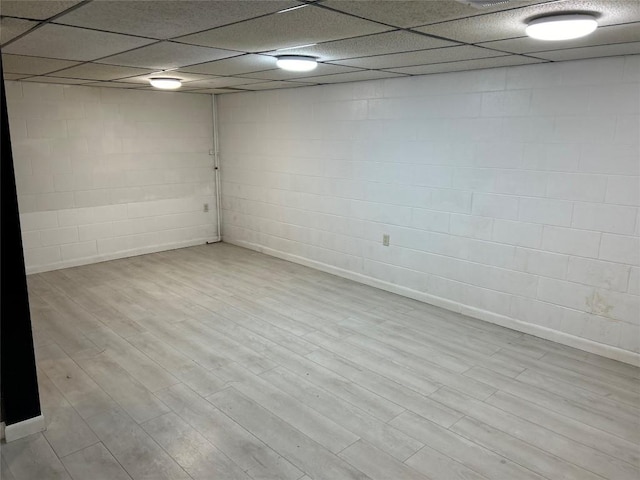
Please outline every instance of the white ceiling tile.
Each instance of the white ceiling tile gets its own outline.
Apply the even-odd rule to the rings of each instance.
[[[326,61],[358,57],[428,49],[457,45],[455,43],[437,39],[416,33],[403,31],[392,31],[383,33],[333,41],[305,47],[268,52],[272,55],[296,54],[314,56],[322,61]]]
[[[304,78],[304,81],[314,82],[319,84],[330,83],[336,83],[371,80],[405,76],[400,74],[382,71],[364,70],[360,71],[330,75],[310,77]]]
[[[554,61],[560,61],[611,56],[640,54],[640,41],[631,43],[588,47],[550,51],[537,53],[534,52],[530,54],[537,57]]]
[[[4,49],[4,53],[27,55],[73,60],[88,61],[148,44],[153,41],[136,37],[95,31],[65,26],[47,24],[12,43]]]
[[[22,74],[41,75],[72,66],[78,65],[78,62],[72,61],[19,55],[3,54],[2,57],[4,71],[16,74]]]
[[[134,84],[122,82],[112,82],[106,81],[104,82],[87,83],[83,86],[99,87],[104,88],[111,88],[132,89],[141,89],[142,87],[138,84]]]
[[[72,7],[82,0],[59,1],[55,0],[3,0],[0,4],[0,13],[4,16],[9,16],[18,17],[41,20],[47,19],[62,12],[67,9]]]
[[[504,55],[503,53],[498,52],[473,46],[455,46],[438,49],[425,50],[412,52],[367,57],[337,61],[332,63],[364,68],[379,69],[394,69],[398,67],[412,66],[453,61],[483,58]]]
[[[240,56],[196,65],[188,67],[182,68],[181,71],[216,75],[237,75],[275,68],[276,59],[270,56],[254,54],[248,54]]]
[[[88,82],[87,80],[73,79],[61,78],[45,76],[33,76],[35,77],[30,77],[22,81],[42,83],[65,84],[83,84]]]
[[[323,4],[332,8],[368,19],[404,28],[477,15],[489,12],[493,12],[518,6],[540,3],[547,0],[518,0],[486,8],[478,9],[452,0],[406,1],[400,0],[374,1],[326,0]]]
[[[221,89],[210,89],[196,90],[189,92],[192,93],[215,94],[233,93],[237,93],[245,91],[244,90],[219,88]]]
[[[12,79],[38,75],[35,81],[113,83],[118,88],[147,88],[150,73],[183,78],[185,85],[182,90],[235,90],[284,88],[304,83],[336,83],[377,78],[398,74],[424,74],[522,64],[527,62],[564,60],[640,53],[640,0],[532,0],[512,1],[489,8],[476,9],[454,0],[375,0],[365,1],[331,0],[282,13],[273,13],[303,0],[119,0],[97,0],[78,6],[76,1],[0,0],[0,43],[28,31],[38,24],[24,18],[47,19],[74,5],[78,7],[3,47],[4,70]],[[542,14],[568,11],[594,12],[601,27],[589,37],[565,42],[538,42],[523,35],[525,22]],[[293,73],[275,68],[275,55],[296,54],[315,56],[321,62],[314,72]],[[144,36],[164,38],[181,34],[179,40],[157,42]],[[375,21],[404,27],[415,25],[414,31],[396,30]],[[86,29],[57,23],[71,23],[92,27]],[[481,45],[460,45],[444,38]],[[192,35],[181,35],[195,30],[205,30]],[[113,30],[127,35],[99,30]],[[386,70],[381,72],[357,69]],[[269,52],[264,54],[242,52]]]
[[[497,57],[475,60],[469,60],[454,62],[450,62],[427,65],[408,67],[394,69],[391,71],[413,75],[420,75],[438,73],[461,71],[510,66],[539,63],[544,61],[517,55],[511,55],[509,56]]]
[[[558,42],[547,42],[531,38],[527,36],[514,39],[505,40],[485,43],[480,45],[487,47],[514,53],[525,53],[581,47],[636,42],[640,41],[640,23],[636,22],[622,25],[604,26],[599,28],[594,32],[588,36],[577,39]]]
[[[213,77],[206,80],[200,80],[188,83],[190,88],[208,89],[232,87],[240,85],[246,85],[256,83],[263,83],[262,80],[253,79],[237,77]]]
[[[207,97],[204,97],[202,101],[211,101],[207,99],[212,92],[201,91],[199,90],[191,90],[189,91],[180,92],[182,93],[200,95],[206,95]],[[227,93],[225,92],[213,92],[214,93]]]
[[[166,71],[164,72],[150,72],[143,75],[127,78],[125,81],[132,83],[139,83],[149,87],[149,78],[179,78],[183,83],[188,85],[190,82],[199,81],[210,81],[221,77],[210,76],[199,74],[186,73],[178,71]]]
[[[152,73],[152,71],[143,69],[127,67],[120,67],[116,66],[91,63],[86,63],[67,69],[53,73],[49,76],[81,79],[106,81],[119,79],[147,73]]]
[[[294,72],[281,69],[275,69],[267,71],[251,73],[246,74],[245,77],[266,80],[287,80],[315,76],[363,71],[352,67],[347,67],[339,65],[325,64],[320,63],[313,71],[307,72]]]
[[[4,44],[10,40],[36,26],[38,22],[6,17],[0,18],[0,44]]]
[[[145,86],[146,85],[141,85],[138,89],[138,90],[153,91],[170,91],[176,93],[199,93],[203,90],[199,88],[191,88],[184,86],[176,90],[165,90],[159,89],[148,84]]]
[[[183,66],[201,63],[218,59],[239,55],[239,52],[202,47],[165,41],[127,52],[105,58],[98,61],[100,63],[147,68],[157,70],[175,69]]]
[[[381,32],[390,29],[381,25],[364,20],[348,16],[311,5],[306,7],[239,23],[180,38],[183,42],[199,45],[240,50],[248,52],[258,52],[340,39],[342,38]]]
[[[596,15],[600,25],[607,25],[640,21],[640,2],[636,0],[617,0],[613,1],[591,0],[565,0],[515,9],[479,16],[415,28],[418,31],[468,43],[476,43],[520,37],[524,35],[525,28],[529,19],[545,14],[571,12],[592,13]]]
[[[3,71],[3,79],[6,80],[19,80],[25,78],[25,76],[24,74],[20,74],[4,73]]]
[[[294,88],[306,86],[311,86],[315,85],[311,83],[310,84],[300,83],[281,81],[274,81],[270,82],[258,83],[248,85],[238,86],[239,89],[250,90],[254,91],[261,90],[269,90],[287,88]]]
[[[275,12],[300,4],[296,1],[288,0],[253,1],[233,1],[185,0],[175,1],[157,0],[135,1],[113,1],[96,0],[57,19],[56,23],[66,24],[115,32],[161,39],[166,39],[201,31]]]

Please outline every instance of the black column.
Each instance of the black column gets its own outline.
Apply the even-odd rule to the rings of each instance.
[[[1,117],[0,200],[1,204],[0,249],[0,360],[1,364],[0,391],[3,421],[9,425],[41,415],[30,315],[26,277],[19,216],[4,83],[2,76],[2,63],[0,57]]]

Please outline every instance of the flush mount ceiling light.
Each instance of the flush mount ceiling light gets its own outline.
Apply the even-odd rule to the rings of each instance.
[[[557,15],[538,18],[531,21],[526,28],[527,35],[535,39],[555,41],[579,38],[587,35],[593,32],[598,26],[597,22],[593,16],[585,14],[567,14],[565,15]]]
[[[313,70],[317,67],[317,63],[316,58],[308,56],[296,55],[282,55],[277,57],[276,66],[285,70],[299,72],[305,72]]]
[[[182,84],[180,79],[176,78],[158,77],[150,78],[149,77],[149,81],[152,86],[159,89],[172,90],[180,88]]]

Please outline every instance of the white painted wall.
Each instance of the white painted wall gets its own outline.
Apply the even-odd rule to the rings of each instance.
[[[316,87],[225,95],[219,98],[224,240],[258,249],[375,284],[468,314],[627,361],[640,349],[639,155],[639,56],[630,56]],[[390,233],[391,247],[382,246],[382,233]]]
[[[210,95],[203,95],[15,82],[6,82],[9,117],[27,272],[33,272],[203,243],[216,237],[215,201],[212,162],[212,108]],[[209,213],[203,213],[203,203],[209,203]]]

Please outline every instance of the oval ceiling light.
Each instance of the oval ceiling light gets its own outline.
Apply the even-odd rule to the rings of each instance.
[[[535,39],[553,41],[574,39],[585,36],[593,32],[598,26],[596,19],[593,16],[585,14],[567,14],[565,15],[557,15],[538,18],[531,21],[526,28],[527,35]]]
[[[277,57],[276,65],[280,68],[285,70],[299,72],[305,72],[313,70],[317,67],[317,63],[316,58],[308,56],[296,55],[283,55]]]
[[[152,86],[159,89],[172,90],[180,88],[182,84],[180,79],[176,78],[160,77],[149,78],[149,81]]]

